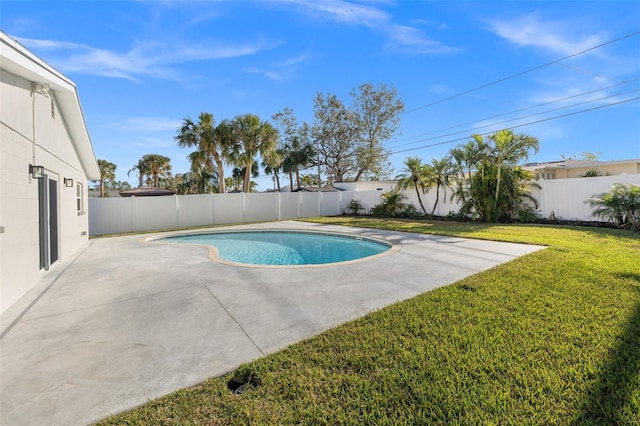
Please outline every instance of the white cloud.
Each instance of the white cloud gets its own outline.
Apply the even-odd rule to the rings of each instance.
[[[280,42],[268,42],[262,37],[258,37],[256,41],[243,43],[210,42],[203,44],[140,43],[124,53],[116,52],[81,44],[61,41],[18,38],[20,42],[31,49],[52,51],[59,56],[52,61],[64,72],[72,72],[133,80],[138,80],[143,77],[153,77],[163,79],[179,80],[179,76],[172,70],[171,65],[192,61],[207,60],[218,60],[250,55],[275,47]]]
[[[602,43],[604,39],[599,35],[594,34],[577,36],[572,34],[573,27],[570,23],[559,21],[543,21],[536,12],[516,18],[491,20],[487,21],[490,31],[512,43],[522,47],[536,47],[564,55],[576,53]],[[585,29],[579,28],[575,30],[582,34]]]
[[[441,84],[434,84],[428,87],[428,91],[432,93],[443,94],[450,93],[453,91],[446,86]]]
[[[245,68],[244,71],[248,73],[253,74],[261,75],[269,79],[277,81],[280,81],[284,78],[278,73],[279,72],[262,69],[255,68],[251,67],[252,68]]]
[[[310,0],[283,0],[281,3],[294,4],[305,9],[310,13],[314,13],[318,12],[338,22],[348,24],[363,25],[369,27],[373,27],[380,23],[389,21],[390,19],[387,13],[378,9],[362,5],[347,2],[340,0],[328,0],[324,1]]]
[[[420,30],[410,27],[399,25],[391,25],[384,31],[392,41],[392,48],[404,48],[403,51],[409,51],[412,53],[449,53],[457,51],[459,49],[448,46],[436,41],[428,39]]]
[[[310,0],[280,0],[280,3],[297,6],[309,14],[335,21],[339,23],[365,27],[383,34],[389,39],[388,48],[394,51],[423,54],[428,53],[449,53],[457,50],[438,41],[430,39],[419,29],[395,23],[392,16],[381,9],[361,4],[353,3],[341,0],[328,0],[324,1]]]
[[[310,55],[304,53],[299,55],[288,58],[272,66],[272,69],[249,67],[243,69],[243,71],[252,74],[261,75],[269,79],[276,81],[283,81],[290,77],[295,71],[298,65],[309,60]]]
[[[124,131],[145,132],[164,132],[169,131],[174,132],[182,125],[181,121],[173,119],[158,117],[131,117],[119,121],[110,123],[108,127]]]

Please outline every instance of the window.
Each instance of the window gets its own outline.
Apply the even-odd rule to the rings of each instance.
[[[83,192],[83,188],[81,183],[77,183],[76,190],[77,207],[77,211],[78,215],[84,214]]]

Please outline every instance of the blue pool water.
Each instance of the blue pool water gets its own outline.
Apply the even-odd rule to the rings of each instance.
[[[207,245],[215,247],[219,253],[219,257],[228,261],[240,263],[262,265],[289,265],[322,264],[346,261],[372,256],[389,250],[390,245],[356,237],[300,232],[267,231],[257,232],[224,232],[186,235],[163,238],[162,241]]]

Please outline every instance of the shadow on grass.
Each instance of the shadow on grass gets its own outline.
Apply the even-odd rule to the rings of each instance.
[[[640,304],[638,304],[624,331],[618,338],[617,345],[612,349],[611,356],[595,384],[588,392],[587,398],[581,412],[574,425],[640,425]],[[636,290],[640,293],[640,287]]]

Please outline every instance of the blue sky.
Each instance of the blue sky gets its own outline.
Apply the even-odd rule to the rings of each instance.
[[[313,122],[313,99],[317,92],[332,93],[347,102],[350,91],[365,82],[395,86],[406,106],[398,136],[386,143],[397,175],[408,156],[419,156],[426,162],[442,156],[473,133],[484,133],[509,127],[540,139],[540,152],[528,161],[550,161],[587,152],[601,153],[600,160],[640,159],[640,55],[640,1],[499,2],[351,1],[279,0],[271,1],[2,1],[0,13],[1,29],[76,82],[96,157],[117,163],[117,179],[137,183],[136,175],[126,173],[144,154],[155,153],[171,157],[174,173],[186,173],[188,149],[179,148],[173,138],[183,118],[205,111],[213,113],[218,121],[248,112],[265,119],[285,107],[292,108],[300,121]],[[258,178],[260,191],[272,187],[271,177]],[[561,61],[556,61],[602,44],[606,45]]]

